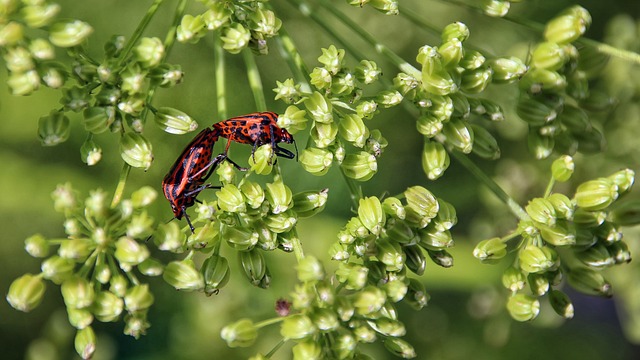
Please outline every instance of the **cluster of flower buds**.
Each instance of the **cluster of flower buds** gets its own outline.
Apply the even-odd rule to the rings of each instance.
[[[406,333],[404,324],[399,321],[395,304],[402,301],[419,310],[426,305],[429,297],[423,284],[418,280],[407,276],[407,269],[420,276],[424,273],[426,265],[426,253],[436,264],[446,267],[452,266],[452,256],[445,250],[454,244],[449,230],[457,221],[455,210],[451,205],[437,198],[425,188],[415,185],[404,192],[405,204],[395,197],[387,198],[381,202],[377,197],[368,197],[360,200],[357,217],[353,217],[339,234],[339,239],[330,250],[332,258],[341,262],[333,275],[327,275],[320,260],[308,256],[299,262],[297,270],[299,283],[291,294],[291,300],[283,311],[279,311],[283,317],[280,332],[283,338],[297,342],[293,348],[294,358],[307,359],[319,358],[319,354],[334,358],[352,358],[360,353],[357,345],[381,341],[391,353],[404,358],[416,357],[414,348],[401,338]],[[246,318],[224,327],[222,336],[230,346],[250,346],[257,336],[257,330],[264,325],[255,324]],[[276,321],[265,320],[259,324],[270,324]],[[328,281],[335,278],[337,282]]]
[[[478,118],[484,118],[491,121],[499,121],[505,119],[501,107],[489,99],[472,96],[483,92],[490,83],[503,84],[517,81],[527,72],[527,66],[519,59],[514,57],[488,59],[478,51],[465,48],[463,43],[469,36],[469,30],[465,24],[457,22],[448,25],[442,30],[440,46],[422,46],[417,56],[417,62],[421,64],[421,71],[400,72],[393,81],[398,92],[406,99],[413,102],[420,113],[416,124],[417,130],[426,137],[422,160],[423,168],[428,178],[435,179],[441,176],[449,165],[449,155],[445,150],[445,146],[467,154],[471,152],[486,159],[496,159],[501,155],[496,139],[485,129],[486,125],[471,124]]]
[[[195,16],[191,15],[184,15],[177,29],[177,41],[196,43],[210,31],[219,31],[223,48],[230,53],[236,54],[248,47],[258,54],[268,54],[267,39],[276,36],[283,22],[267,7],[265,0],[249,0],[241,1],[213,0],[211,1],[200,1],[206,4],[208,10]]]
[[[95,349],[96,339],[92,326],[93,321],[114,322],[124,318],[124,333],[138,338],[148,329],[147,312],[155,300],[148,285],[141,282],[136,275],[157,276],[163,273],[164,267],[160,261],[151,257],[145,241],[152,233],[156,221],[144,209],[153,202],[157,195],[156,191],[148,187],[144,187],[134,192],[130,199],[123,200],[116,208],[110,207],[107,195],[103,190],[94,190],[82,204],[69,184],[59,186],[52,194],[56,211],[63,213],[66,218],[64,226],[67,237],[48,239],[38,233],[25,240],[25,249],[33,257],[43,259],[40,274],[26,274],[13,281],[7,295],[8,302],[16,309],[27,312],[38,306],[44,296],[46,279],[59,286],[66,306],[69,321],[77,330],[75,342],[77,352],[83,358],[90,358]],[[56,254],[51,254],[52,248],[57,248]]]
[[[366,4],[386,15],[395,15],[399,14],[398,4],[398,0],[346,0],[348,4],[353,6],[360,7],[364,7]]]
[[[85,22],[71,19],[57,20],[56,17],[60,10],[60,5],[47,1],[28,2],[24,1],[3,1],[0,7],[0,45],[9,75],[7,81],[11,93],[15,95],[28,95],[39,89],[41,85],[56,89],[63,86],[70,71],[60,63],[55,61],[55,48],[71,48],[81,45],[92,32],[92,27]],[[31,35],[31,30],[43,31],[48,38]]]
[[[279,83],[274,90],[276,98],[290,104],[283,115],[279,117],[278,124],[295,132],[306,127],[306,114],[313,120],[310,131],[312,143],[300,154],[300,162],[305,170],[315,175],[324,175],[334,163],[339,164],[345,175],[350,178],[361,181],[369,180],[377,171],[377,159],[387,145],[387,141],[378,130],[369,130],[364,121],[370,119],[378,112],[379,107],[389,108],[398,104],[403,100],[401,94],[394,90],[384,90],[371,99],[363,97],[363,86],[371,84],[378,80],[381,70],[374,61],[364,60],[354,69],[347,68],[344,64],[345,51],[332,45],[327,49],[322,48],[322,55],[317,59],[323,66],[314,68],[310,75],[311,83],[316,90],[311,93],[302,93],[299,84],[295,84],[291,78]],[[304,109],[297,108],[297,104],[304,104]],[[352,147],[346,148],[347,143]]]
[[[242,270],[252,285],[267,288],[270,283],[270,275],[263,252],[279,249],[289,252],[293,250],[293,241],[298,241],[295,226],[299,218],[309,217],[323,210],[328,197],[328,190],[314,191],[307,191],[295,194],[280,180],[262,186],[245,178],[237,186],[233,182],[233,165],[224,162],[218,170],[224,185],[216,194],[217,200],[210,202],[204,201],[196,207],[197,217],[192,221],[196,225],[195,232],[186,237],[176,222],[160,225],[152,238],[160,250],[182,253],[191,250],[197,250],[205,253],[209,256],[199,269],[191,259],[171,262],[164,273],[164,280],[179,290],[202,291],[208,294],[216,293],[226,284],[230,276],[229,261],[221,255],[221,242],[225,244],[237,253]]]
[[[577,5],[565,10],[557,16],[547,22],[544,32],[544,41],[535,45],[530,56],[530,69],[520,82],[521,95],[517,105],[517,115],[529,124],[528,146],[531,152],[538,159],[548,158],[554,150],[561,154],[573,154],[577,151],[585,153],[593,153],[602,151],[605,140],[601,131],[590,119],[594,114],[611,109],[614,100],[589,88],[589,80],[598,76],[604,68],[608,59],[605,55],[599,53],[592,47],[584,45],[578,47],[572,44],[583,35],[591,23],[591,17],[587,10]]]
[[[627,263],[632,259],[626,243],[622,239],[621,225],[630,225],[629,221],[618,222],[617,218],[625,218],[625,211],[615,210],[614,204],[619,197],[629,191],[634,181],[634,171],[625,169],[606,177],[584,182],[578,186],[572,199],[560,193],[552,193],[545,197],[532,199],[525,208],[528,218],[521,220],[515,234],[522,240],[517,247],[517,256],[512,266],[505,271],[502,278],[503,285],[512,293],[507,303],[507,308],[514,319],[521,321],[531,320],[537,316],[540,310],[539,298],[547,295],[552,308],[563,318],[572,318],[574,310],[569,297],[559,289],[564,278],[576,290],[592,295],[612,296],[611,286],[600,271],[611,266]],[[481,241],[474,250],[474,256],[484,262],[497,262],[507,255],[507,241],[516,237],[510,236],[504,239],[494,238]],[[553,181],[568,181],[575,167],[570,156],[562,156],[551,164]]]

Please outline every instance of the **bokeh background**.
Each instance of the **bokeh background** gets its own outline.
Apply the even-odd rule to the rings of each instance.
[[[383,111],[369,127],[379,128],[390,143],[379,164],[379,174],[363,185],[365,195],[395,194],[419,183],[457,207],[459,223],[453,230],[455,267],[446,270],[429,263],[423,280],[431,296],[429,306],[419,312],[401,306],[401,318],[420,359],[640,359],[638,324],[640,299],[633,294],[634,284],[640,283],[640,268],[633,263],[615,269],[611,277],[616,295],[614,299],[593,298],[569,291],[577,313],[573,321],[561,321],[550,308],[543,308],[540,318],[530,323],[514,323],[504,310],[500,275],[505,265],[482,265],[470,255],[476,242],[489,236],[502,235],[516,223],[505,207],[454,162],[444,177],[433,183],[427,180],[420,166],[421,139],[409,114],[399,107]],[[53,148],[42,148],[37,137],[37,119],[58,106],[59,94],[46,88],[28,97],[12,97],[5,86],[0,86],[0,292],[5,294],[12,280],[26,272],[37,273],[41,262],[26,255],[23,240],[36,232],[52,238],[63,235],[62,216],[54,211],[50,194],[58,184],[69,182],[83,195],[98,187],[112,193],[122,165],[115,137],[104,133],[93,138],[103,147],[103,159],[97,166],[87,167],[80,159],[79,151],[85,132],[75,116],[69,141]],[[228,286],[217,296],[178,292],[158,279],[150,279],[156,300],[149,314],[152,327],[139,341],[122,334],[122,322],[95,325],[99,344],[95,359],[192,359],[245,358],[257,351],[267,352],[278,340],[277,326],[265,330],[251,349],[229,349],[218,335],[226,323],[244,316],[258,320],[272,317],[274,301],[292,290],[291,268],[296,264],[292,254],[266,254],[273,279],[269,291],[252,287],[235,271]],[[614,60],[607,69],[607,78],[598,85],[620,97],[620,107],[602,119],[609,144],[606,153],[593,156],[576,156],[577,171],[575,181],[609,174],[625,166],[640,171],[640,69],[627,62]],[[4,301],[0,302],[0,346],[2,359],[66,359],[78,357],[73,349],[74,331],[68,323],[58,287],[48,286],[44,302],[29,314],[17,312]],[[524,122],[518,120],[510,106],[517,92],[496,88],[495,97],[504,105],[508,120],[495,126],[504,158],[497,162],[476,161],[521,203],[545,190],[550,161],[534,161],[527,151]],[[492,54],[525,56],[528,48],[541,34],[518,24],[488,17],[446,1],[405,0],[400,3],[440,28],[453,21],[464,21],[472,31],[469,43]],[[204,127],[216,121],[212,35],[194,45],[176,44],[168,60],[182,65],[186,78],[177,88],[159,90],[153,104],[185,110]],[[327,248],[351,213],[347,190],[335,168],[325,177],[310,176],[294,161],[281,161],[284,179],[294,192],[331,187],[327,208],[321,215],[301,221],[298,227],[305,251],[327,261]],[[95,27],[88,49],[99,60],[103,44],[114,34],[130,35],[152,1],[80,1],[62,0],[62,17],[80,18]],[[412,63],[419,46],[438,43],[438,35],[419,28],[401,16],[387,17],[370,8],[358,9],[336,0],[337,5],[384,44]],[[588,38],[616,42],[620,23],[636,25],[636,35],[621,45],[640,51],[640,3],[636,1],[580,1],[594,16]],[[313,69],[321,48],[338,43],[286,1],[271,1],[308,66]],[[191,136],[166,135],[149,121],[144,133],[154,144],[155,164],[146,172],[135,169],[130,174],[127,193],[145,184],[159,189],[161,179]],[[227,56],[227,84],[229,88],[229,114],[238,115],[256,111],[241,56]],[[275,82],[292,76],[273,45],[271,53],[257,59],[270,109],[283,112],[285,104],[272,101]],[[514,2],[511,14],[542,23],[572,3],[563,0]],[[383,68],[385,77],[392,79],[398,71],[371,48],[327,17],[327,24],[340,30],[354,45]],[[167,0],[145,35],[163,38],[176,2]],[[171,219],[170,205],[159,197],[151,214],[162,222]],[[377,344],[365,349],[376,359],[394,358]],[[638,249],[638,229],[625,229],[629,245]],[[236,146],[234,159],[246,158],[249,150]],[[274,358],[287,359],[287,344]],[[297,144],[305,144],[306,136],[300,133]],[[351,66],[360,61],[348,56]],[[200,11],[198,3],[192,5],[193,12]],[[637,189],[627,196],[638,197]],[[0,81],[7,81],[3,70]]]

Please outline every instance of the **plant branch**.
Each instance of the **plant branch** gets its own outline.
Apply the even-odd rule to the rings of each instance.
[[[224,51],[219,34],[215,33],[214,36],[214,55],[215,77],[216,91],[217,107],[218,119],[222,120],[227,118],[226,91],[225,82],[225,62]]]
[[[250,87],[252,91],[257,110],[260,111],[266,111],[267,109],[262,82],[259,70],[255,61],[255,59],[250,49],[246,48],[242,52],[243,59],[245,63],[247,70],[247,75],[249,82]]]
[[[142,35],[161,4],[165,0],[155,0],[148,10],[131,37],[128,41],[118,59],[117,64],[118,68],[122,66],[135,45]]]

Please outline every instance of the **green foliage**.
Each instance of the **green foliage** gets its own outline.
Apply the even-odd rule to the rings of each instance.
[[[434,32],[439,40],[411,47],[416,59],[406,60],[351,18],[371,9],[382,25],[393,20],[382,15],[396,15],[421,28],[434,29],[426,15],[399,7],[398,0],[348,0],[344,8],[325,0],[290,0],[301,16],[319,26],[336,41],[325,47],[313,44],[314,67],[302,60],[300,47],[287,32],[292,11],[265,0],[201,0],[187,11],[188,0],[178,0],[171,24],[161,25],[162,37],[147,35],[164,2],[155,0],[131,35],[112,35],[81,20],[57,18],[62,7],[49,1],[5,1],[0,4],[0,48],[7,71],[6,81],[11,95],[35,95],[45,88],[60,100],[34,122],[42,146],[77,147],[89,173],[105,159],[122,167],[116,185],[94,177],[87,196],[69,181],[52,192],[53,208],[63,219],[64,235],[31,235],[24,241],[27,254],[41,261],[40,273],[20,275],[9,287],[6,299],[13,308],[28,313],[47,300],[46,280],[60,288],[77,355],[86,359],[100,351],[99,322],[119,322],[123,333],[138,339],[156,322],[166,322],[151,309],[163,301],[167,288],[210,295],[253,291],[249,285],[280,300],[274,301],[277,316],[256,321],[257,311],[230,312],[215,322],[220,336],[230,348],[249,348],[266,336],[273,349],[253,358],[271,358],[276,351],[289,351],[294,359],[367,359],[373,347],[405,359],[419,356],[424,347],[416,338],[416,326],[409,326],[412,310],[429,311],[431,262],[446,270],[454,266],[454,243],[482,262],[467,266],[507,265],[483,280],[486,286],[502,282],[491,302],[516,321],[531,321],[552,310],[562,319],[572,319],[576,312],[566,287],[591,295],[611,297],[615,283],[638,283],[637,276],[602,271],[629,263],[637,247],[623,240],[623,229],[640,223],[638,201],[632,193],[634,159],[610,160],[617,171],[589,166],[589,157],[605,152],[607,138],[615,148],[626,123],[603,121],[620,96],[621,107],[637,117],[637,84],[625,93],[608,95],[601,84],[612,81],[605,64],[611,53],[638,66],[636,25],[617,19],[628,40],[615,43],[618,49],[583,38],[592,21],[589,11],[578,5],[568,7],[542,25],[508,16],[512,1],[482,1],[479,8],[487,15],[509,19],[541,39],[526,52],[496,54],[479,49],[472,41],[476,29],[456,20]],[[203,45],[214,47],[217,82],[201,81],[199,86],[216,88],[218,116],[225,117],[228,103],[241,99],[242,82],[228,74],[233,86],[224,82],[225,72],[234,73],[224,59],[241,52],[257,111],[268,111],[257,58],[275,47],[282,57],[271,61],[290,71],[266,87],[272,90],[269,107],[280,108],[276,127],[258,134],[267,141],[254,143],[245,169],[227,158],[228,143],[220,162],[189,158],[208,170],[200,179],[188,173],[186,197],[195,197],[209,187],[217,190],[185,204],[181,211],[193,213],[187,226],[176,220],[166,223],[155,220],[157,191],[149,179],[163,150],[173,159],[181,152],[164,144],[160,134],[182,135],[197,130],[197,119],[156,94],[162,87],[181,98],[182,65],[167,62],[177,39],[188,57]],[[511,142],[527,145],[533,160],[555,159],[539,167],[549,180],[541,196],[531,195],[537,177],[505,186],[490,178],[480,159],[507,165],[516,148]],[[455,203],[468,193],[447,183],[444,198],[435,195],[431,182],[451,175],[455,163],[472,175],[468,184],[484,184],[501,202],[482,204],[491,210],[472,212]],[[383,195],[368,195],[388,168],[397,166],[383,160],[397,148],[412,149],[408,160],[394,155],[417,170],[401,169],[393,184],[382,184]],[[275,156],[285,154],[273,132],[279,127],[295,135],[301,150],[297,162]],[[336,197],[342,212],[331,236],[330,217],[321,217]],[[322,227],[320,244],[310,244],[309,228],[318,217]],[[87,42],[98,35],[106,40],[99,58]],[[276,258],[296,258],[295,271],[284,271]],[[486,216],[492,212],[512,220],[511,230]],[[484,223],[483,231],[468,230],[473,222]],[[377,120],[397,116],[391,126]],[[348,39],[340,28],[346,28],[356,36]],[[155,128],[147,126],[147,117],[153,115]],[[507,135],[510,125],[523,131]],[[168,215],[169,205],[163,202],[163,216]],[[366,53],[355,43],[362,39]],[[634,298],[629,290],[622,301]]]

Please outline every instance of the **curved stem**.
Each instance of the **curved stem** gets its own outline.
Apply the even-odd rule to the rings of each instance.
[[[478,180],[486,186],[502,201],[507,205],[513,214],[521,220],[529,220],[530,218],[524,209],[512,198],[492,179],[483,172],[476,164],[471,161],[464,155],[456,151],[450,151],[449,153]]]
[[[297,261],[299,262],[305,257],[304,254],[303,250],[302,245],[298,236],[296,228],[294,228],[293,232],[292,245],[293,251]]]
[[[554,185],[555,185],[555,180],[552,176],[545,190],[543,197],[545,198],[549,196],[550,195]]]
[[[257,110],[260,111],[266,111],[267,109],[260,73],[251,50],[246,47],[242,52],[243,59],[245,63],[247,70],[247,75],[249,82],[250,87],[252,91]]]
[[[111,208],[115,208],[119,204],[122,199],[127,179],[131,169],[131,166],[125,163],[122,168],[117,186],[114,192],[114,195],[111,204]]]
[[[260,328],[270,325],[275,324],[284,320],[287,317],[275,317],[277,318],[273,318],[265,320],[262,321],[254,324],[254,327],[259,329]]]
[[[297,83],[301,84],[301,91],[305,93],[311,93],[311,88],[309,82],[309,74],[308,70],[291,38],[285,30],[282,27],[279,31],[279,36],[275,38],[281,55],[287,63]]]
[[[225,78],[225,63],[224,52],[219,34],[215,33],[214,36],[214,56],[215,76],[217,107],[218,119],[221,120],[227,119],[226,95]]]
[[[117,65],[118,68],[123,65],[128,56],[137,42],[144,32],[144,31],[157,11],[159,7],[164,0],[155,0],[149,8],[147,12],[130,38],[118,58]]]
[[[349,189],[350,193],[350,198],[355,209],[357,209],[359,205],[359,200],[363,198],[362,187],[358,184],[357,184],[355,180],[348,177],[345,173],[341,167],[340,169],[342,174]]]

